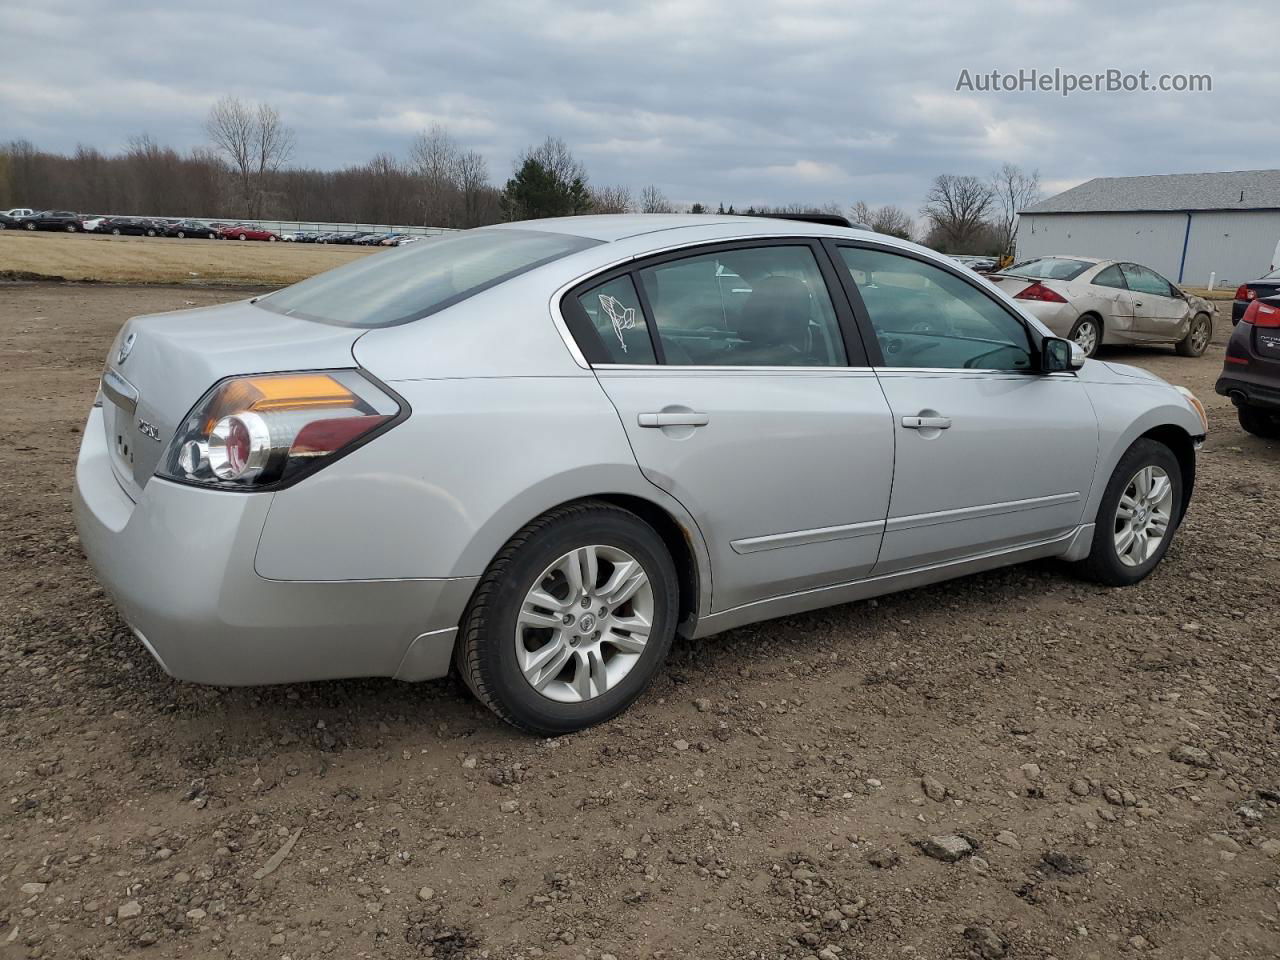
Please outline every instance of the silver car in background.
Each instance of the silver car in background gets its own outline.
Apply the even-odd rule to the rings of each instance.
[[[1103,344],[1175,344],[1179,356],[1201,357],[1212,337],[1213,307],[1207,300],[1184,292],[1152,269],[1134,263],[1077,256],[1052,256],[1023,261],[987,278],[1040,320],[1054,334],[1077,342],[1091,358]]]
[[[926,249],[870,232],[823,224],[715,216],[609,216],[526,222],[448,234],[355,262],[261,298],[129,320],[112,346],[76,465],[74,509],[85,552],[134,633],[171,676],[214,684],[259,684],[369,675],[424,681],[456,669],[479,698],[507,721],[544,735],[573,731],[621,712],[649,683],[677,633],[696,639],[743,624],[896,591],[1035,558],[1060,556],[1105,585],[1137,583],[1160,562],[1189,503],[1206,418],[1194,396],[1136,368],[1091,361],[973,273]]]

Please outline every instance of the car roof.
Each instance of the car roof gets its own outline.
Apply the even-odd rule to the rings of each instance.
[[[781,216],[733,216],[714,214],[619,214],[615,215],[591,215],[519,221],[496,225],[488,229],[521,229],[560,233],[608,242],[664,231],[719,226],[732,229],[735,235],[776,235],[781,232],[805,236],[830,236],[867,235],[870,231],[787,219]]]

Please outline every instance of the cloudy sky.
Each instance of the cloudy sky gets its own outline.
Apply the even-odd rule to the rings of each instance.
[[[515,154],[549,134],[565,138],[597,184],[656,185],[680,203],[897,203],[916,213],[932,176],[941,172],[986,174],[1006,160],[1040,172],[1048,193],[1095,176],[1280,167],[1280,142],[1272,111],[1280,73],[1273,40],[1280,25],[1280,4],[1264,3],[1021,0],[1005,3],[892,0],[681,0],[634,5],[555,0],[340,3],[312,0],[178,2],[167,0],[0,0],[5,52],[0,60],[0,139],[27,138],[44,149],[71,150],[80,142],[113,151],[141,132],[185,150],[206,141],[201,125],[210,105],[225,93],[274,104],[297,133],[296,164],[323,167],[360,163],[381,150],[404,155],[415,132],[437,122],[487,158],[494,181],[506,180]],[[1058,69],[1079,74],[1108,71],[1212,75],[1212,93],[1055,93],[956,91],[962,69],[977,74]]]

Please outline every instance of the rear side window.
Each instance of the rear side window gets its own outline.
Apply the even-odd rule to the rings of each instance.
[[[847,362],[833,303],[810,247],[797,245],[731,249],[660,264],[638,271],[668,365],[796,366],[843,366]]]
[[[575,236],[529,230],[490,229],[462,231],[425,240],[394,250],[382,251],[318,275],[259,299],[256,305],[269,311],[335,325],[363,328],[386,327],[415,320],[447,308],[475,294],[535,268],[596,245],[599,241]]]
[[[588,319],[594,327],[607,358],[604,362],[624,364],[655,364],[656,360],[643,310],[630,275],[623,275],[591,289],[577,298]]]
[[[1127,289],[1127,285],[1119,265],[1113,264],[1097,274],[1093,281],[1094,285],[1120,289]]]
[[[1002,272],[1022,277],[1041,279],[1072,280],[1091,266],[1090,262],[1064,258],[1038,258],[1017,264]]]

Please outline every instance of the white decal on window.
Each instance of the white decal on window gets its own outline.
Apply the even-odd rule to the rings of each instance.
[[[601,307],[608,315],[612,322],[613,328],[624,353],[628,350],[623,334],[624,330],[635,329],[635,307],[626,307],[615,297],[603,294],[598,295]]]

